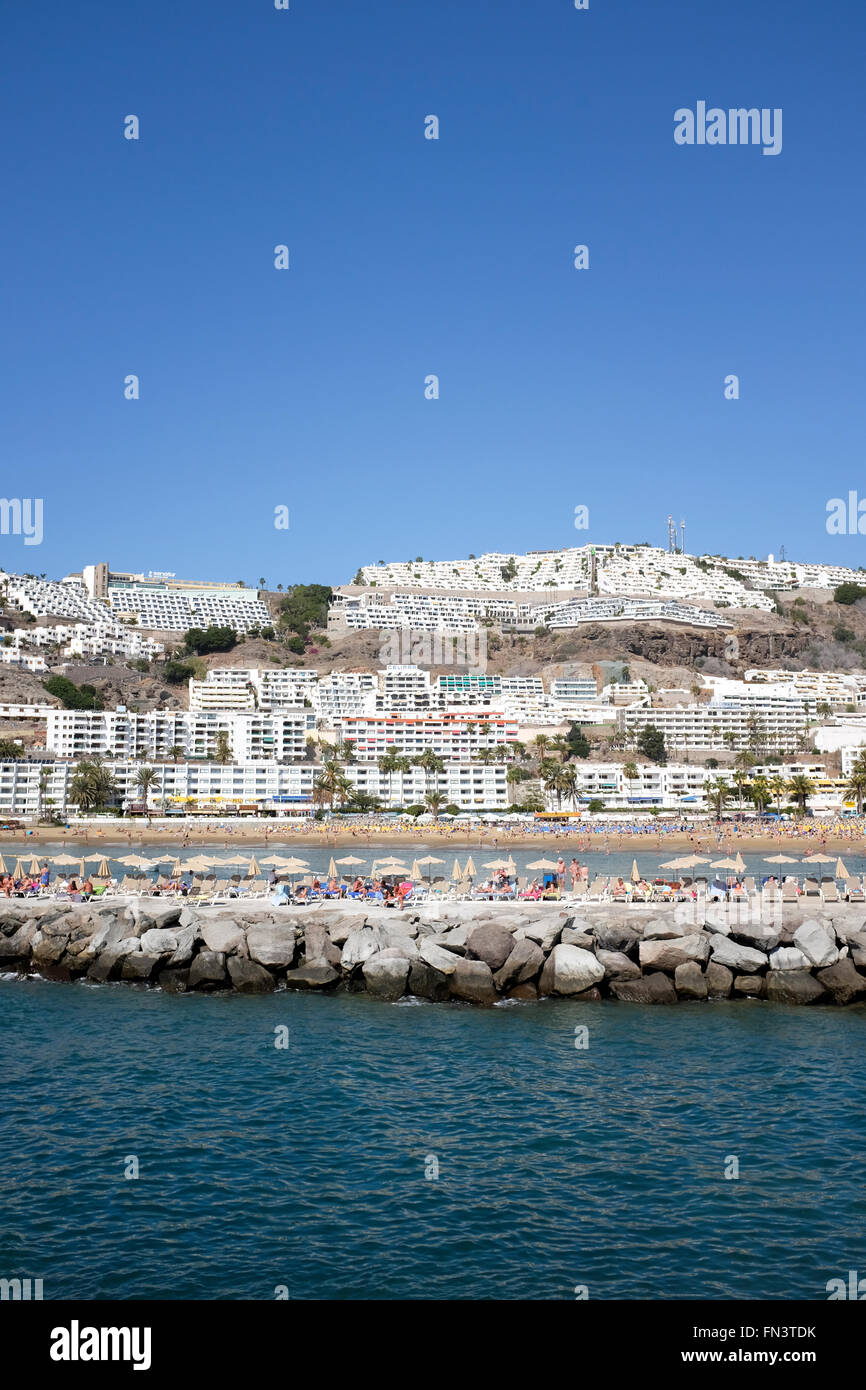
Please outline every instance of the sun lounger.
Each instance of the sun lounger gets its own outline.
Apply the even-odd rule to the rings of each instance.
[[[821,894],[822,898],[825,903],[838,903],[840,900],[835,880],[827,880],[821,883]]]
[[[816,879],[807,877],[804,881],[803,890],[803,895],[807,897],[816,897],[820,896],[820,886]]]
[[[755,877],[750,875],[745,877],[744,882],[744,888],[747,894],[752,895],[756,894],[758,890],[757,889]]]
[[[598,876],[589,887],[588,898],[591,901],[601,901],[605,895],[608,879]]]
[[[778,884],[765,883],[762,889],[762,899],[765,904],[774,904],[783,901]]]
[[[860,903],[864,902],[864,894],[859,879],[855,877],[846,880],[846,886],[845,895],[848,901]]]
[[[587,895],[589,886],[587,880],[580,878],[575,886],[572,895],[574,899],[579,901],[585,899]]]
[[[799,898],[798,889],[796,880],[787,880],[783,883],[781,897],[783,903],[796,903]]]

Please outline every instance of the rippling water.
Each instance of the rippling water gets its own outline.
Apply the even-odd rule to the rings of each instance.
[[[795,1009],[749,1002],[659,1009],[561,1002],[477,1010],[464,1006],[384,1005],[365,996],[174,997],[122,986],[62,985],[0,980],[0,1036],[4,1061],[0,1105],[0,1277],[43,1277],[45,1298],[269,1299],[284,1284],[292,1298],[573,1298],[575,1285],[588,1284],[590,1298],[826,1298],[826,1280],[866,1266],[866,1207],[862,1158],[866,1109],[866,1009]],[[723,1178],[728,1155],[739,1157],[740,1179]],[[589,1048],[574,1047],[577,1024],[589,1026]],[[122,1176],[130,1154],[141,1164],[138,1181]],[[274,1047],[278,1026],[289,1028],[288,1049]]]

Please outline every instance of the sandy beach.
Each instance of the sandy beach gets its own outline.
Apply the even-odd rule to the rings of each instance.
[[[593,830],[575,827],[537,830],[492,826],[485,829],[425,824],[410,828],[352,826],[291,827],[271,822],[201,825],[170,824],[163,826],[140,824],[45,826],[34,827],[26,832],[27,843],[98,846],[125,842],[132,848],[164,844],[190,846],[241,844],[297,847],[374,848],[379,845],[407,847],[428,846],[457,850],[493,848],[536,849],[556,845],[558,851],[661,852],[666,858],[685,853],[732,848],[755,853],[791,852],[799,856],[820,851],[829,854],[866,851],[866,831],[862,820],[851,818],[849,823],[812,822],[806,827],[786,825],[777,830],[756,832],[753,827],[731,823],[677,829]],[[19,844],[25,834],[19,829],[0,833],[0,843]]]

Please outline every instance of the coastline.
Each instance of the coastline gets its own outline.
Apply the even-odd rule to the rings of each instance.
[[[402,847],[425,845],[461,849],[536,849],[546,844],[555,844],[559,850],[589,851],[682,853],[738,849],[744,853],[773,853],[791,847],[800,855],[820,850],[839,855],[859,849],[866,853],[866,835],[859,824],[850,830],[814,825],[805,830],[794,828],[757,834],[724,825],[719,833],[710,828],[629,833],[570,829],[514,830],[504,826],[491,826],[487,830],[437,827],[428,824],[409,830],[391,827],[343,829],[330,828],[289,830],[262,822],[189,827],[171,824],[163,828],[141,825],[104,827],[96,825],[40,826],[24,830],[4,830],[0,835],[0,848],[18,843],[97,846],[103,843],[125,843],[132,847],[166,845],[187,847],[230,844],[346,848],[372,848],[384,844]]]

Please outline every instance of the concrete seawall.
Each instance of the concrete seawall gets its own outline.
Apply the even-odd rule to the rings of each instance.
[[[173,992],[232,990],[247,994],[283,989],[364,991],[387,1002],[406,996],[490,1005],[505,999],[534,1000],[550,996],[656,1004],[731,998],[754,998],[789,1003],[857,1004],[866,1001],[866,907],[805,901],[782,909],[731,904],[628,907],[607,904],[570,908],[561,904],[431,903],[402,912],[350,902],[310,908],[241,901],[203,907],[163,898],[115,898],[109,901],[6,900],[0,904],[0,974],[37,975],[56,980],[121,981]]]

